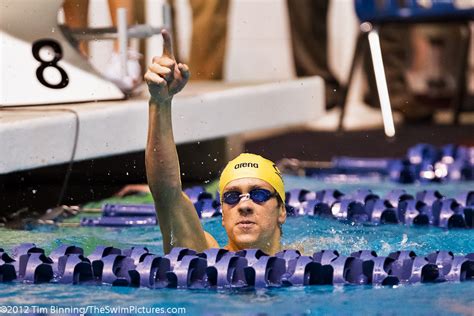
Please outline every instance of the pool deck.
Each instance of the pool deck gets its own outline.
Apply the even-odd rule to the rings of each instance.
[[[73,161],[80,161],[129,153],[144,150],[146,141],[148,116],[147,93],[145,85],[137,96],[126,100],[49,105],[14,107],[0,107],[0,142],[1,146],[0,175],[14,172],[63,164],[70,161],[74,147],[74,141],[77,136],[77,146]],[[175,140],[180,144],[239,134],[244,132],[287,127],[309,123],[324,114],[324,82],[318,77],[266,83],[235,84],[218,82],[193,82],[176,97],[173,106],[173,124]],[[286,115],[271,115],[284,112]]]

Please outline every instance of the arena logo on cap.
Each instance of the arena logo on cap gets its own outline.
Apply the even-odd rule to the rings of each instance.
[[[240,163],[235,165],[234,168],[234,169],[247,168],[247,167],[250,168],[259,168],[259,167],[258,163],[255,163],[250,162],[246,163]]]

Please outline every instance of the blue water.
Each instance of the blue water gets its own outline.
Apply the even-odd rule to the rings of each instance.
[[[124,288],[105,286],[79,286],[52,284],[31,285],[27,284],[0,284],[0,305],[45,306],[80,307],[89,306],[102,307],[106,306],[185,307],[188,315],[204,314],[241,315],[295,315],[341,314],[372,315],[376,314],[391,315],[474,315],[474,282],[458,283],[420,284],[389,287],[355,286],[324,286],[298,287],[244,291],[215,291],[132,288]],[[409,249],[420,255],[439,250],[450,250],[457,254],[466,254],[474,251],[474,230],[445,230],[433,227],[411,228],[400,225],[368,226],[343,223],[332,220],[313,217],[289,218],[283,229],[283,241],[286,245],[303,247],[305,253],[311,254],[322,249],[336,249],[341,253],[347,255],[356,250],[373,249],[380,255],[387,255],[394,250]],[[39,227],[30,231],[14,231],[0,228],[0,246],[10,251],[13,246],[23,242],[34,242],[48,253],[61,244],[65,243],[83,247],[87,256],[98,245],[110,245],[121,248],[139,245],[148,247],[154,253],[162,254],[161,235],[158,227],[127,228],[121,229],[83,227],[75,228]],[[299,188],[314,190],[325,188],[336,188],[347,193],[357,188],[368,188],[381,195],[391,189],[401,187],[412,193],[426,189],[436,189],[448,196],[454,196],[456,192],[474,188],[473,183],[442,185],[419,185],[401,186],[391,183],[358,182],[339,184],[285,176],[286,189]],[[221,246],[226,245],[226,234],[218,219],[202,221],[205,229],[215,236]]]

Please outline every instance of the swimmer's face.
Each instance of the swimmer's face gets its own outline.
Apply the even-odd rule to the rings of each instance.
[[[222,205],[222,223],[227,233],[229,240],[229,249],[236,250],[248,248],[258,248],[263,250],[273,247],[275,243],[280,243],[280,225],[284,223],[286,219],[286,211],[283,203],[278,203],[277,197],[273,196],[267,201],[260,203],[256,203],[250,199],[241,199],[237,204],[231,205],[224,203]],[[244,178],[232,181],[227,184],[222,193],[232,191],[236,191],[245,194],[254,189],[265,189],[275,194],[275,189],[269,184],[262,180],[254,178]]]

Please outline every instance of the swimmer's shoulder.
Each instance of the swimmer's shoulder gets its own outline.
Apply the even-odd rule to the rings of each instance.
[[[219,244],[218,243],[213,236],[206,231],[204,231],[205,236],[208,248],[219,248]]]

